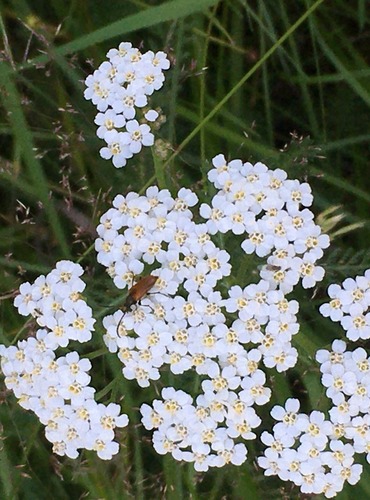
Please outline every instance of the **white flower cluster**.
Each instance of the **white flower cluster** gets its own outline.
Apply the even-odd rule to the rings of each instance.
[[[108,268],[108,272],[119,289],[132,285],[135,276],[143,273],[145,265],[158,267],[150,273],[158,278],[150,293],[143,301],[144,307],[137,307],[125,314],[120,311],[103,319],[103,323],[108,333],[103,337],[111,352],[116,352],[124,365],[123,374],[128,379],[135,378],[142,387],[149,386],[149,380],[159,379],[159,368],[166,363],[170,364],[173,373],[180,374],[194,367],[199,374],[213,374],[219,365],[211,359],[222,353],[228,353],[226,336],[228,330],[225,324],[225,315],[221,312],[222,300],[221,293],[213,291],[217,281],[230,274],[229,254],[215,246],[207,232],[205,225],[195,225],[189,207],[196,205],[197,196],[186,188],[180,190],[176,199],[166,190],[149,187],[144,197],[130,192],[126,197],[119,195],[113,200],[113,207],[102,216],[97,230],[99,237],[96,241],[97,260]],[[178,294],[179,289],[188,295],[186,299]],[[136,338],[129,335],[134,330]]]
[[[314,215],[307,207],[311,206],[313,199],[310,186],[297,180],[289,180],[285,171],[280,169],[270,170],[262,163],[251,164],[238,159],[226,162],[224,155],[220,154],[213,159],[214,169],[209,172],[209,179],[219,191],[213,199],[211,207],[205,204],[200,207],[200,214],[207,220],[207,227],[210,234],[214,234],[219,231],[224,233],[230,230],[237,235],[246,233],[247,237],[241,245],[246,254],[256,253],[260,257],[267,257],[267,263],[260,272],[261,279],[270,282],[270,289],[279,289],[286,293],[290,293],[301,278],[303,288],[310,288],[323,279],[324,269],[314,263],[323,256],[323,250],[329,246],[329,237],[321,233],[321,228],[313,222]]]
[[[155,429],[153,436],[153,445],[159,454],[171,453],[175,459],[194,463],[195,470],[207,471],[209,467],[221,467],[228,463],[239,465],[245,461],[247,456],[247,447],[238,440],[254,440],[257,435],[252,431],[262,423],[253,406],[265,405],[271,397],[271,390],[265,386],[266,377],[263,371],[259,369],[255,350],[246,353],[245,366],[238,368],[230,364],[222,368],[222,362],[216,371],[201,383],[202,393],[196,398],[195,405],[191,396],[182,391],[176,391],[172,388],[167,388],[162,391],[163,401],[155,400],[151,406],[144,404],[141,408],[143,425],[149,430]],[[241,372],[246,373],[241,377]]]
[[[317,361],[321,364],[320,370],[322,374],[321,382],[326,389],[326,395],[331,399],[333,406],[329,412],[331,421],[335,424],[344,426],[346,437],[350,437],[347,433],[348,427],[353,427],[353,421],[359,422],[366,415],[365,421],[369,422],[370,416],[370,359],[364,349],[360,347],[352,351],[346,351],[346,343],[341,340],[335,340],[332,345],[332,352],[325,350],[318,350],[316,357]],[[363,446],[362,451],[366,449],[370,452],[370,431],[361,436],[356,436],[359,445]]]
[[[91,338],[95,320],[92,316],[92,310],[80,296],[86,285],[80,277],[83,273],[83,267],[70,261],[61,261],[56,264],[56,268],[46,276],[41,275],[32,284],[28,282],[24,283],[20,286],[20,294],[14,299],[14,304],[18,309],[19,314],[25,316],[32,315],[38,324],[45,329],[45,344],[48,349],[55,350],[60,346],[65,348],[71,339],[80,342],[88,342]]]
[[[263,433],[261,439],[268,446],[263,457],[258,458],[259,465],[265,469],[265,475],[278,475],[281,479],[293,481],[304,493],[315,494],[323,493],[327,498],[333,497],[342,490],[345,482],[353,485],[359,481],[363,466],[355,462],[354,453],[366,453],[366,459],[370,464],[370,358],[362,347],[348,352],[346,342],[336,339],[332,345],[332,351],[322,349],[317,352],[316,359],[320,364],[321,378],[322,385],[326,388],[326,394],[332,403],[327,420],[322,412],[313,411],[309,416],[298,413],[299,405],[298,400],[287,400],[286,409],[275,407],[271,414],[279,423],[274,426],[273,434]],[[340,322],[350,340],[370,339],[369,317],[370,295],[370,269],[362,276],[358,276],[354,279],[348,278],[340,285],[330,285],[328,289],[329,297],[333,300],[320,306],[321,314],[336,322]]]
[[[104,340],[110,352],[116,352],[123,365],[123,375],[143,387],[160,378],[160,370],[166,363],[174,375],[193,370],[202,377],[200,394],[195,398],[183,391],[169,387],[162,389],[161,398],[140,407],[144,428],[153,431],[153,445],[159,454],[171,453],[175,459],[192,462],[198,472],[230,463],[240,466],[247,458],[247,447],[240,441],[256,439],[254,430],[262,423],[254,407],[266,404],[272,398],[261,365],[282,372],[295,365],[298,354],[290,342],[299,329],[297,321],[298,302],[285,298],[301,280],[303,288],[311,288],[324,277],[324,269],[315,264],[329,245],[329,239],[315,223],[310,208],[313,198],[309,184],[287,179],[285,170],[270,171],[263,163],[253,164],[236,159],[227,162],[222,154],[214,158],[208,177],[218,191],[210,205],[202,204],[199,211],[206,223],[195,224],[191,209],[199,200],[190,189],[181,189],[175,198],[166,190],[150,187],[143,196],[133,192],[115,197],[112,207],[101,218],[95,245],[98,257],[119,289],[132,288],[137,275],[144,274],[143,280],[127,292],[125,308],[103,319],[105,330]],[[74,351],[58,358],[56,349],[69,347],[69,341],[88,342],[91,338],[95,320],[81,293],[85,289],[80,265],[61,260],[52,272],[20,287],[20,295],[14,300],[20,314],[33,316],[40,327],[35,335],[10,347],[0,346],[1,366],[7,387],[13,391],[21,406],[34,412],[45,426],[45,432],[56,454],[77,458],[79,449],[95,450],[101,459],[109,459],[119,451],[114,439],[114,429],[129,424],[118,404],[100,405],[94,399],[95,390],[89,384],[91,363]],[[328,499],[341,491],[345,482],[355,484],[360,478],[362,466],[354,461],[354,453],[365,453],[370,464],[370,359],[361,347],[349,353],[344,342],[336,339],[331,351],[319,350],[316,357],[321,366],[322,382],[333,404],[327,420],[323,412],[299,413],[299,400],[288,399],[284,407],[275,406],[270,413],[276,421],[272,433],[262,432],[261,440],[268,447],[258,461],[266,475],[277,475],[284,481],[292,481],[304,494],[324,494]],[[160,118],[158,112],[148,107],[149,97],[164,85],[164,72],[170,65],[165,53],[149,51],[143,54],[130,43],[121,43],[118,48],[109,50],[106,61],[86,79],[85,97],[97,107],[97,135],[107,143],[100,151],[101,158],[110,159],[116,168],[124,167],[128,160],[155,141],[150,126]],[[321,305],[320,312],[334,321],[340,321],[350,340],[370,339],[370,270],[363,275],[329,287],[330,303]],[[257,284],[231,286],[225,298],[217,288],[231,274],[230,255],[212,242],[212,235],[229,232],[245,237],[241,245],[244,252],[266,258]]]
[[[324,275],[322,269],[314,266],[328,240],[312,222],[313,216],[306,208],[301,212],[299,200],[311,201],[308,185],[299,185],[298,181],[288,181],[284,171],[271,172],[262,164],[244,166],[239,159],[227,164],[220,154],[213,161],[216,168],[210,171],[209,177],[220,191],[212,203],[223,208],[212,209],[203,204],[200,213],[209,220],[202,224],[195,224],[189,207],[196,205],[197,196],[189,190],[182,188],[174,199],[167,190],[150,187],[142,197],[135,193],[115,197],[112,207],[102,217],[97,230],[99,237],[96,241],[99,262],[106,266],[117,287],[125,288],[133,284],[134,274],[149,274],[159,277],[144,300],[125,313],[118,311],[102,320],[107,332],[103,338],[111,352],[118,352],[126,379],[136,379],[143,388],[160,377],[159,369],[166,363],[176,375],[191,369],[207,378],[202,382],[202,392],[194,403],[192,397],[183,392],[167,388],[162,393],[163,400],[142,407],[144,426],[155,431],[152,438],[158,453],[170,452],[176,459],[192,461],[197,470],[205,470],[213,466],[219,467],[229,462],[241,464],[246,458],[246,446],[236,440],[256,438],[253,431],[261,422],[253,407],[269,402],[271,391],[265,387],[266,377],[259,364],[283,371],[296,364],[297,352],[291,345],[292,336],[300,330],[296,318],[298,303],[284,298],[303,274],[305,286],[311,286]],[[278,249],[272,257],[284,276],[281,280],[262,278],[258,284],[231,287],[225,300],[215,288],[218,282],[230,274],[229,254],[211,242],[211,236],[219,230],[250,234],[257,223],[259,230],[259,240],[272,240],[269,250]],[[281,235],[285,223],[290,236],[283,241]],[[299,271],[308,261],[313,265],[306,273]],[[256,219],[265,206],[270,206],[268,214]],[[279,226],[280,236],[273,239],[275,223]],[[264,257],[268,252],[260,250],[258,245],[253,248]],[[261,192],[271,196],[270,202],[262,198]]]
[[[157,111],[147,108],[149,96],[162,87],[165,78],[163,72],[169,68],[170,64],[165,53],[149,51],[143,54],[129,42],[122,42],[117,49],[112,49],[107,52],[108,61],[104,61],[94,73],[86,78],[85,82],[87,87],[84,93],[85,98],[92,101],[99,111],[94,121],[98,125],[97,136],[105,141],[107,145],[100,150],[101,157],[105,159],[112,159],[113,165],[117,168],[125,166],[128,159],[140,152],[143,146],[151,146],[154,142],[154,136],[148,123],[153,123],[158,119],[159,115]],[[136,118],[139,111],[141,118]]]
[[[20,286],[20,293],[14,302],[20,313],[25,316],[31,314],[42,328],[38,329],[35,336],[18,342],[17,346],[6,347],[0,344],[1,366],[7,388],[13,390],[21,406],[34,412],[45,426],[46,437],[53,445],[53,452],[75,458],[79,455],[77,450],[83,448],[96,451],[100,458],[109,459],[118,452],[118,443],[114,442],[114,428],[128,425],[127,415],[119,415],[120,407],[115,404],[104,405],[96,403],[94,396],[95,390],[89,386],[90,380],[88,373],[92,365],[89,360],[80,358],[77,352],[73,351],[61,357],[57,357],[55,351],[59,346],[66,347],[71,339],[84,343],[91,339],[94,322],[91,309],[80,296],[86,285],[79,277],[84,273],[81,266],[69,261],[60,261],[48,275],[38,277],[33,284],[25,283]]]
[[[294,399],[287,399],[285,407],[275,406],[270,413],[274,419],[278,421],[273,428],[273,433],[263,432],[261,436],[262,442],[268,446],[263,456],[258,458],[258,463],[265,471],[265,475],[277,475],[282,481],[291,481],[298,486],[304,494],[324,494],[326,498],[332,498],[343,489],[345,481],[352,485],[359,481],[363,466],[354,462],[355,447],[350,443],[345,443],[340,439],[344,436],[358,434],[359,440],[361,432],[368,435],[368,419],[364,421],[359,417],[352,430],[331,415],[331,420],[326,420],[324,413],[315,410],[309,415],[299,413],[299,401]],[[361,439],[363,444],[366,439]]]
[[[358,276],[354,279],[348,277],[341,285],[335,284],[330,285],[328,289],[328,294],[331,299],[329,303],[323,304],[320,308],[320,312],[324,317],[328,317],[335,322],[340,321],[341,325],[346,332],[347,338],[352,341],[356,341],[360,339],[366,340],[370,338],[370,270],[367,270],[363,276]]]

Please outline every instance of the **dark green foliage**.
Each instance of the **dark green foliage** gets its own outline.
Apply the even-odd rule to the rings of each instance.
[[[314,358],[314,351],[342,335],[339,328],[317,314],[317,306],[325,300],[325,285],[359,274],[369,267],[370,137],[369,5],[365,0],[349,1],[278,0],[258,1],[236,0],[194,0],[105,2],[101,1],[29,1],[1,0],[1,25],[4,45],[0,65],[2,108],[0,123],[0,294],[1,343],[13,344],[24,321],[12,307],[12,293],[22,283],[50,270],[60,258],[78,259],[87,270],[88,297],[99,318],[106,312],[106,305],[122,300],[95,259],[93,244],[96,223],[116,193],[142,189],[157,182],[174,192],[181,186],[192,187],[204,202],[213,194],[206,178],[212,156],[221,152],[228,158],[266,162],[269,167],[286,169],[290,177],[311,182],[315,197],[313,209],[318,214],[336,205],[343,218],[337,225],[327,225],[336,236],[322,263],[328,275],[317,291],[299,290],[301,330],[295,345],[302,354],[297,370],[287,375],[269,374],[275,404],[292,395],[301,399],[304,409],[327,409]],[[118,359],[102,350],[101,329],[99,325],[92,343],[84,351],[93,361],[95,382],[105,400],[120,401],[132,422],[120,433],[121,453],[108,464],[85,452],[77,461],[52,456],[38,419],[20,408],[11,393],[2,393],[0,412],[3,439],[0,449],[0,499],[122,499],[126,498],[271,499],[304,498],[290,485],[263,476],[252,461],[260,447],[257,441],[248,443],[251,458],[247,464],[197,475],[191,467],[158,455],[151,449],[150,436],[140,427],[137,407],[155,397],[155,389],[139,390],[137,384],[123,380]],[[158,134],[172,144],[174,154],[165,164],[155,165],[149,151],[132,159],[124,169],[117,170],[97,153],[103,144],[95,135],[94,107],[83,99],[83,79],[104,60],[107,50],[126,40],[147,50],[166,50],[173,61],[163,90],[154,96],[155,103],[163,108],[168,120]],[[235,272],[222,286],[253,280],[254,263],[241,253],[232,255]],[[365,473],[360,483],[337,496],[342,499],[355,495],[362,499],[370,496],[370,478]],[[267,405],[259,412],[267,429],[271,422]],[[227,235],[217,243],[228,248],[230,240]]]

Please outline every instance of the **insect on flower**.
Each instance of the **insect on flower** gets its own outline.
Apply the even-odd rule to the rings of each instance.
[[[149,275],[143,277],[135,284],[128,290],[128,294],[123,305],[121,309],[123,313],[118,323],[117,328],[117,333],[125,313],[129,311],[133,305],[137,304],[147,293],[154,285],[158,279],[158,276]]]
[[[117,333],[124,315],[136,304],[144,297],[155,284],[159,276],[152,276],[150,273],[148,276],[144,276],[140,278],[138,282],[129,289],[126,299],[121,308],[122,314],[121,318],[118,323],[117,328]]]
[[[131,307],[139,302],[155,284],[158,279],[158,276],[149,275],[143,277],[135,284],[128,290],[128,294],[124,303],[121,309],[123,313],[126,313]]]

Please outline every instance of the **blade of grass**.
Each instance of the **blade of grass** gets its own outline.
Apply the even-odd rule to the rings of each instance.
[[[343,180],[337,176],[329,174],[325,171],[324,174],[321,178],[324,181],[333,186],[340,188],[340,190],[346,191],[352,194],[357,198],[360,198],[366,202],[370,204],[370,194],[363,190],[357,187],[350,184],[347,180]],[[313,175],[322,175],[323,173],[322,169],[314,167],[310,167],[310,173]]]
[[[27,168],[33,187],[37,194],[38,199],[42,204],[54,235],[59,244],[62,255],[65,257],[70,257],[70,250],[56,210],[54,206],[53,202],[50,198],[47,180],[40,163],[36,158],[32,136],[25,118],[22,108],[20,96],[10,73],[10,67],[3,61],[0,65],[0,82],[3,88],[2,99],[4,106],[7,111],[15,140],[15,147],[19,148],[23,161]]]
[[[248,149],[251,154],[255,154],[264,158],[279,155],[272,149],[258,141],[259,140],[254,141],[250,138],[245,136],[243,138],[238,130],[233,131],[232,127],[221,127],[217,124],[209,123],[205,127],[213,136],[222,138],[239,147],[241,143]],[[199,115],[190,109],[180,105],[178,107],[178,115],[195,124],[199,123]]]
[[[200,67],[204,69],[207,65],[207,62],[209,46],[209,39],[213,23],[214,23],[216,10],[217,6],[213,10],[212,14],[209,16],[209,20],[206,32],[205,42],[202,49],[200,59]],[[205,135],[206,129],[202,128],[200,131],[200,162],[203,182],[202,183],[205,189],[208,189],[207,176],[205,169],[206,161],[205,145],[206,143]],[[202,70],[200,77],[200,84],[199,88],[200,92],[199,105],[199,116],[201,122],[204,118],[205,112],[206,80],[206,72]]]
[[[263,101],[266,120],[266,133],[268,144],[272,146],[273,144],[273,124],[272,109],[270,84],[268,68],[268,64],[267,63],[262,66],[262,84],[264,97]],[[259,39],[260,51],[263,55],[266,51],[267,43],[266,36],[263,30],[259,30]],[[260,15],[262,18],[263,3],[260,3],[259,6]]]
[[[12,460],[8,456],[6,447],[2,445],[0,449],[0,476],[2,488],[5,496],[4,498],[17,498],[18,496],[15,486],[18,483],[15,480],[14,475],[16,472],[11,464],[12,464]]]
[[[197,13],[215,4],[220,0],[172,0],[161,5],[149,8],[136,14],[126,17],[86,35],[53,49],[56,54],[63,55],[74,53],[86,48],[118,36],[168,21],[171,21]],[[40,56],[21,66],[22,69],[35,64],[46,63],[53,54]]]
[[[256,63],[243,77],[224,97],[202,121],[193,130],[183,141],[178,147],[174,154],[168,159],[164,167],[172,162],[173,160],[182,150],[198,133],[218,112],[229,100],[245,83],[271,56],[289,37],[320,5],[325,0],[317,0],[277,41]]]
[[[319,129],[318,124],[314,110],[315,108],[311,94],[307,84],[305,83],[304,78],[298,80],[303,103],[309,122],[309,126],[311,131],[315,138],[319,137]],[[290,51],[292,55],[297,73],[301,77],[305,75],[305,72],[303,66],[303,60],[302,55],[298,47],[294,36],[291,36],[288,42],[290,46]],[[283,1],[279,3],[281,10],[281,16],[284,21],[285,26],[288,27],[290,22],[287,10]]]
[[[318,27],[315,31],[318,40],[321,47],[325,54],[339,72],[344,78],[347,83],[364,102],[370,107],[370,94],[364,87],[356,77],[356,73],[349,70],[338,56],[334,52],[330,47],[324,37],[320,28]]]

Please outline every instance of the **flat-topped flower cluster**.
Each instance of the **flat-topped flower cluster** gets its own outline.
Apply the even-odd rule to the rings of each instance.
[[[220,154],[213,159],[214,168],[209,171],[208,178],[219,191],[212,199],[212,205],[201,204],[200,213],[206,220],[209,234],[232,232],[237,235],[247,234],[242,244],[242,248],[246,254],[256,253],[260,257],[267,257],[267,262],[260,272],[261,278],[269,283],[270,289],[281,289],[285,294],[291,292],[301,278],[303,288],[310,288],[323,279],[324,271],[322,267],[315,266],[315,262],[323,256],[323,250],[329,246],[329,237],[321,232],[321,228],[314,223],[314,215],[307,207],[311,206],[313,198],[309,184],[287,179],[287,173],[281,169],[271,170],[262,163],[251,164],[238,159],[226,162],[224,155]]]
[[[153,431],[153,446],[159,454],[169,453],[176,459],[193,463],[197,472],[228,464],[241,465],[247,458],[246,440],[257,439],[255,429],[262,423],[255,408],[269,402],[272,390],[266,386],[265,366],[283,372],[296,365],[298,354],[291,341],[299,330],[297,319],[299,303],[286,297],[299,282],[305,288],[311,288],[324,278],[324,269],[316,264],[329,244],[329,239],[315,222],[310,208],[313,198],[309,184],[288,179],[285,170],[271,170],[261,162],[254,164],[237,159],[228,162],[221,153],[214,158],[207,177],[218,191],[209,204],[202,204],[198,210],[204,222],[194,222],[194,210],[199,198],[189,189],[181,188],[175,196],[152,185],[143,195],[133,192],[115,197],[111,208],[101,217],[95,244],[98,262],[105,266],[118,289],[130,289],[138,275],[151,275],[158,278],[147,294],[127,311],[118,310],[103,319],[104,339],[109,351],[117,354],[123,366],[122,375],[144,387],[159,379],[166,364],[175,376],[191,371],[201,376],[199,393],[196,397],[172,387],[162,389],[161,398],[140,406],[144,428]],[[100,458],[109,459],[118,452],[118,443],[114,439],[114,429],[128,425],[128,419],[116,404],[102,405],[94,400],[95,389],[90,386],[91,363],[73,351],[57,358],[56,350],[69,347],[71,341],[86,342],[91,339],[95,321],[90,308],[80,295],[84,289],[81,265],[62,260],[48,275],[22,285],[15,303],[21,315],[32,315],[39,327],[33,336],[10,347],[0,346],[1,365],[7,387],[13,390],[21,406],[34,412],[45,426],[46,438],[53,442],[53,452],[76,459],[79,449],[95,450]],[[260,438],[267,448],[258,461],[266,473],[295,483],[303,493],[336,496],[346,482],[356,484],[363,469],[354,459],[354,453],[366,453],[370,463],[370,360],[362,347],[349,353],[345,342],[336,340],[331,351],[320,350],[317,354],[326,393],[333,403],[328,418],[319,410],[306,415],[299,412],[299,402],[292,399],[272,409],[271,415],[277,422],[271,433],[263,432]],[[149,96],[162,87],[169,62],[164,52],[141,52],[129,43],[121,43],[86,81],[85,97],[97,107],[97,136],[106,142],[99,154],[118,168],[126,165],[128,159],[154,143],[153,126],[158,125],[159,113],[149,107]],[[329,287],[330,302],[321,306],[321,314],[341,323],[350,340],[370,339],[370,270],[364,276]],[[260,269],[258,283],[228,285],[232,275],[229,252],[215,244],[214,235],[230,232],[243,238],[241,249],[247,255],[255,254],[265,260]]]
[[[370,358],[364,348],[360,347],[350,352],[344,340],[334,340],[331,351],[323,349],[317,351],[316,358],[320,365],[322,385],[326,388],[326,396],[331,400],[332,405],[328,412],[328,419],[323,412],[314,411],[309,415],[299,414],[299,402],[295,400],[288,400],[285,409],[276,406],[270,414],[280,422],[274,426],[273,433],[263,433],[261,439],[267,446],[264,455],[258,459],[259,465],[264,468],[266,475],[278,475],[281,479],[291,481],[298,485],[303,493],[323,494],[328,498],[333,497],[343,489],[344,483],[354,484],[359,481],[363,466],[355,462],[355,453],[366,453],[366,459],[370,464]],[[340,321],[349,340],[367,339],[369,335],[367,325],[370,303],[370,269],[364,275],[346,279],[341,285],[330,285],[328,291],[331,301],[320,307],[320,313],[334,321]]]
[[[320,311],[323,316],[328,317],[333,321],[339,321],[346,332],[347,338],[352,341],[356,341],[360,339],[365,340],[370,339],[370,288],[369,284],[370,280],[370,270],[367,270],[363,276],[358,276],[354,279],[348,277],[342,284],[342,286],[335,284],[330,285],[328,289],[328,294],[331,299],[329,303],[324,304],[320,307]]]
[[[44,425],[46,438],[53,444],[53,450],[56,454],[77,458],[79,449],[95,450],[100,458],[109,459],[118,452],[119,446],[114,440],[114,428],[128,425],[127,415],[119,415],[120,407],[116,404],[102,405],[94,400],[95,389],[89,385],[91,364],[88,359],[81,359],[77,351],[73,351],[57,358],[56,351],[60,346],[67,347],[70,341],[86,342],[91,339],[95,321],[92,316],[92,310],[82,298],[81,293],[85,289],[85,284],[80,277],[84,272],[81,266],[69,261],[60,261],[48,275],[38,277],[33,284],[26,282],[20,286],[20,293],[14,300],[20,314],[25,316],[32,315],[40,327],[34,336],[18,342],[16,346],[7,347],[0,345],[1,366],[7,388],[12,390],[23,408],[33,411]]]
[[[354,484],[359,481],[363,466],[355,462],[354,456],[355,450],[352,444],[343,442],[342,439],[346,432],[343,425],[334,422],[325,418],[325,414],[319,411],[314,411],[307,415],[299,413],[299,401],[295,399],[287,399],[285,407],[275,406],[270,413],[274,419],[278,421],[274,426],[271,433],[263,432],[260,439],[267,447],[263,456],[258,458],[258,464],[265,469],[265,475],[277,475],[282,481],[291,481],[299,487],[303,494],[324,494],[326,498],[332,498],[343,489],[345,483]]]
[[[261,422],[253,406],[268,403],[271,395],[261,364],[282,372],[296,364],[298,352],[291,344],[292,337],[300,330],[297,321],[298,303],[285,297],[301,279],[304,287],[311,287],[324,276],[323,268],[315,265],[330,241],[313,222],[313,214],[306,208],[313,202],[308,184],[288,180],[284,170],[272,171],[260,162],[255,165],[237,160],[227,162],[222,154],[214,158],[209,177],[218,191],[212,201],[212,207],[202,204],[200,212],[207,222],[196,224],[191,209],[199,201],[194,193],[183,187],[175,198],[166,190],[150,187],[142,197],[136,193],[115,196],[112,207],[101,217],[96,244],[98,262],[104,265],[118,288],[131,287],[137,274],[151,274],[159,278],[143,301],[124,314],[119,310],[102,320],[106,331],[103,339],[111,352],[117,352],[126,378],[135,379],[143,387],[160,377],[160,368],[167,363],[173,373],[178,374],[193,370],[204,377],[201,394],[194,400],[189,394],[169,388],[162,390],[163,399],[142,407],[144,425],[149,429],[154,429],[153,442],[158,453],[171,453],[176,459],[194,462],[195,469],[204,471],[213,466],[219,467],[229,462],[239,464],[246,460],[246,446],[237,440],[255,439],[256,435],[253,431]],[[260,282],[243,287],[231,286],[225,299],[216,286],[231,274],[230,254],[212,242],[212,235],[230,230],[246,236],[241,248],[248,254],[254,252],[267,258],[267,264],[261,270]]]
[[[97,135],[107,143],[100,151],[101,158],[112,159],[113,165],[117,168],[125,166],[128,159],[140,152],[143,146],[152,146],[154,142],[154,136],[151,132],[151,126],[159,117],[159,112],[148,107],[148,97],[161,88],[165,79],[163,71],[168,69],[170,64],[165,53],[148,51],[143,54],[129,42],[122,42],[117,49],[110,49],[107,54],[108,60],[103,62],[93,73],[87,77],[85,83],[87,87],[84,93],[85,98],[92,101],[99,111],[95,118],[95,122],[98,126]]]
[[[45,344],[48,349],[55,350],[60,346],[66,347],[71,339],[80,342],[88,342],[91,338],[95,321],[92,316],[92,310],[81,297],[86,285],[80,277],[83,273],[82,266],[69,261],[60,261],[52,271],[46,276],[41,275],[32,284],[28,282],[24,283],[20,286],[20,294],[14,299],[14,304],[18,309],[19,314],[26,316],[33,315],[38,325],[45,329]]]
[[[146,190],[146,197],[130,192],[126,197],[119,195],[113,201],[113,208],[104,214],[97,229],[99,236],[96,242],[99,262],[105,265],[118,288],[132,286],[135,275],[143,274],[145,266],[153,268],[151,274],[158,277],[154,286],[140,306],[125,314],[120,311],[102,320],[107,332],[104,339],[111,352],[117,352],[124,365],[123,373],[127,379],[136,378],[140,386],[148,386],[150,379],[155,380],[159,378],[159,368],[167,362],[174,373],[179,374],[194,367],[199,374],[210,374],[217,369],[217,364],[211,359],[227,349],[225,342],[225,316],[221,313],[222,296],[213,289],[219,280],[230,274],[229,256],[226,251],[218,249],[209,236],[205,225],[195,225],[189,208],[197,202],[197,196],[189,190],[184,188],[179,191],[177,198],[173,198],[168,191],[153,187]],[[188,295],[186,299],[179,294],[180,286],[182,293]],[[129,335],[134,330],[136,338]]]

